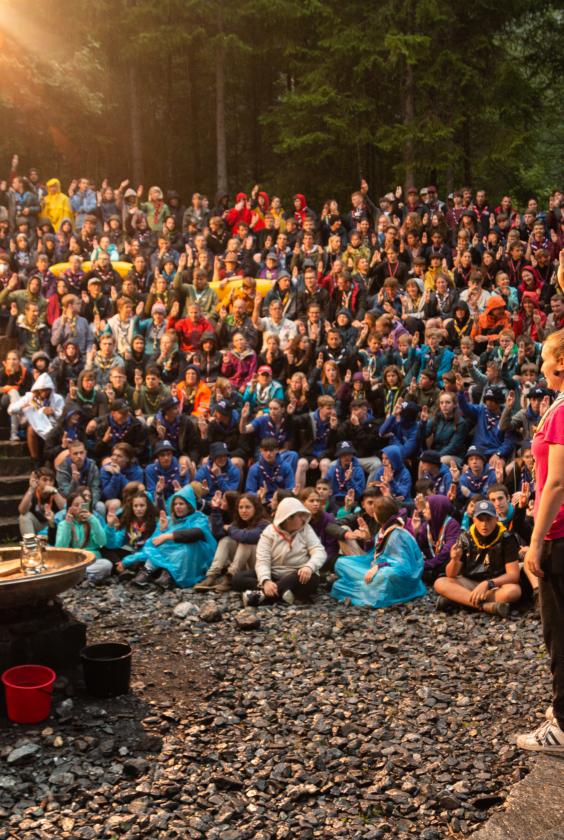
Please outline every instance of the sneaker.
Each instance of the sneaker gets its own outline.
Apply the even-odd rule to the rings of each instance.
[[[248,590],[242,593],[242,602],[245,607],[254,607],[258,606],[264,602],[265,598],[264,593],[259,590]]]
[[[164,590],[168,590],[174,588],[174,582],[171,576],[167,570],[163,570],[159,575],[154,581],[154,582],[160,589]]]
[[[295,598],[294,594],[291,590],[287,590],[283,593],[282,597],[282,601],[288,605],[290,605],[294,604],[295,600]]]
[[[216,575],[207,575],[203,580],[196,584],[193,588],[194,591],[207,591],[215,588],[218,579]]]
[[[17,431],[15,432],[11,432],[10,437],[10,442],[19,442],[20,440],[20,438],[18,433]]]
[[[548,720],[533,732],[517,736],[516,743],[518,748],[527,750],[543,752],[553,754],[564,755],[564,733],[555,721]]]
[[[127,569],[118,573],[117,577],[119,582],[121,583],[130,581],[135,578],[135,573],[132,569]]]
[[[546,720],[550,721],[552,724],[558,726],[558,724],[555,716],[554,713],[553,705],[552,704],[546,709],[545,716]]]
[[[214,587],[215,592],[222,593],[231,591],[231,580],[228,575],[224,575],[218,579]]]
[[[449,599],[444,596],[438,596],[436,603],[436,610],[438,611],[447,612],[453,604]]]
[[[148,587],[151,581],[151,577],[149,572],[146,569],[142,568],[136,575],[132,581],[132,584],[138,587],[143,588]]]

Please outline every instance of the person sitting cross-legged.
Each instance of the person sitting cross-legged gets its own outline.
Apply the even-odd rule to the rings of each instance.
[[[439,597],[436,608],[445,609],[452,602],[503,617],[509,614],[510,604],[518,601],[521,597],[519,561],[519,547],[516,537],[505,528],[497,519],[495,508],[491,502],[483,499],[474,506],[473,523],[468,532],[462,533],[458,541],[451,547],[450,560],[446,567],[446,576],[438,578],[433,585]]]
[[[233,576],[232,589],[243,592],[243,605],[250,606],[280,601],[291,605],[296,598],[306,600],[315,593],[320,583],[319,571],[327,560],[326,551],[309,523],[311,514],[297,498],[284,498],[277,506],[273,523],[265,528],[257,544],[255,572],[239,572]]]

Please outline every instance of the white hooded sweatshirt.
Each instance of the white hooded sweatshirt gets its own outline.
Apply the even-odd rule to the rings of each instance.
[[[257,546],[255,569],[259,586],[266,580],[275,580],[306,565],[314,572],[318,572],[327,560],[326,551],[311,526],[307,523],[298,531],[291,534],[284,531],[283,522],[296,513],[306,513],[308,523],[311,515],[299,500],[292,498],[285,498],[279,505],[276,511],[273,524],[269,525],[262,533]]]
[[[43,373],[38,376],[30,391],[9,406],[8,411],[10,415],[18,413],[22,413],[32,428],[43,440],[61,417],[64,406],[64,398],[55,392],[55,386],[49,374]],[[49,388],[51,392],[44,405],[37,405],[35,399],[35,392]],[[47,415],[43,412],[46,407],[53,409],[53,414]]]

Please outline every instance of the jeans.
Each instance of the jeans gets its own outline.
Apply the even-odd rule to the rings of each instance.
[[[227,573],[233,575],[237,572],[253,569],[256,555],[256,545],[250,544],[238,543],[230,537],[224,537],[219,541],[213,561],[207,573],[209,575],[219,575]]]
[[[270,598],[266,599],[266,603],[272,603],[282,599],[282,595],[288,590],[292,591],[296,598],[307,600],[309,596],[314,594],[318,587],[320,582],[320,577],[314,572],[308,582],[304,584],[300,583],[297,570],[280,577],[276,582],[278,589],[278,598]],[[237,572],[234,576],[232,582],[232,589],[235,591],[253,590],[258,588],[257,578],[254,572]]]
[[[544,640],[549,654],[552,677],[553,707],[555,716],[561,729],[564,731],[564,539],[545,542],[541,564],[546,577],[539,580],[540,606]]]

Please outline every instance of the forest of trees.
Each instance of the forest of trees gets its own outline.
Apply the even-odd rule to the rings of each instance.
[[[256,181],[286,198],[298,189],[314,204],[331,194],[340,199],[364,176],[376,195],[398,184],[437,182],[442,194],[463,183],[485,185],[493,195],[507,191],[520,201],[533,192],[544,197],[560,180],[563,148],[563,17],[560,4],[526,0],[474,0],[470,4],[436,0],[180,0],[5,0],[0,11],[0,160],[7,171],[12,153],[18,152],[23,166],[38,165],[43,177],[84,175],[117,183],[125,176],[146,186],[153,182],[183,192],[247,188]]]

